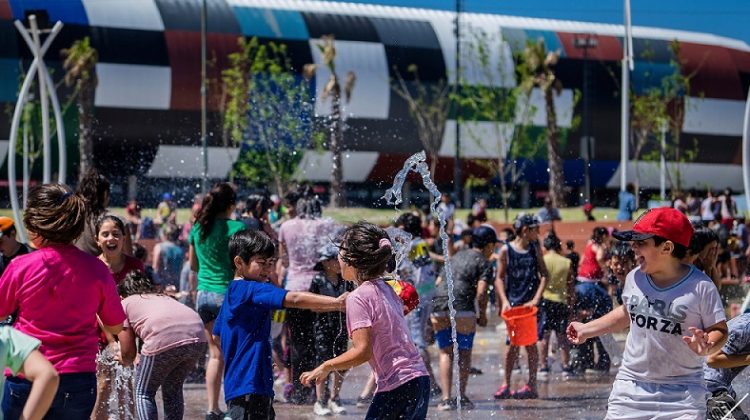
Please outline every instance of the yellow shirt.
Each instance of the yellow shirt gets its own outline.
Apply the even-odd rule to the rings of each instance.
[[[567,303],[567,281],[571,265],[571,261],[567,258],[556,253],[549,252],[543,257],[549,276],[545,290],[543,292],[543,298],[554,302],[563,303]]]

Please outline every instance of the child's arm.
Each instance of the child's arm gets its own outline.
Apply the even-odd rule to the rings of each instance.
[[[158,273],[160,269],[161,262],[160,261],[161,257],[160,259],[161,248],[160,244],[156,244],[153,249],[152,254],[152,266],[154,270],[154,272]]]
[[[310,386],[314,383],[317,384],[322,383],[331,371],[344,371],[369,361],[372,356],[371,333],[371,327],[356,329],[352,334],[352,340],[353,344],[352,348],[340,355],[332,359],[326,361],[312,371],[303,373],[300,377],[300,380],[304,386]]]
[[[27,356],[19,373],[23,374],[26,378],[32,382],[32,386],[28,397],[24,406],[21,418],[29,420],[41,420],[47,412],[53,400],[58,388],[59,380],[58,373],[52,365],[38,350],[34,350]]]
[[[343,311],[345,308],[345,300],[348,293],[343,294],[337,298],[313,294],[308,292],[288,292],[283,301],[283,307],[286,308],[309,309],[318,312],[328,312],[340,310]]]
[[[478,306],[479,314],[477,321],[478,325],[483,327],[487,325],[488,319],[487,321],[488,285],[488,281],[485,279],[479,279],[477,287],[477,293],[476,297]]]
[[[498,263],[498,267],[495,282],[495,290],[497,299],[501,304],[500,313],[502,313],[505,309],[511,307],[507,297],[505,289],[505,281],[507,266],[507,244],[500,249]]]
[[[729,355],[721,351],[713,354],[709,354],[707,358],[707,363],[710,367],[719,369],[720,368],[732,368],[750,365],[750,353],[743,354]]]
[[[526,303],[525,306],[538,306],[541,301],[544,289],[546,288],[546,284],[549,278],[549,274],[541,254],[541,248],[538,246],[534,246],[534,248],[537,259],[538,272],[540,276],[540,280],[539,284],[532,301]]]
[[[568,326],[566,333],[569,341],[574,344],[583,344],[587,339],[613,332],[622,330],[628,326],[630,321],[625,305],[621,305],[602,317],[587,323],[575,322],[571,322]]]
[[[567,294],[566,298],[568,309],[572,316],[576,303],[577,296],[576,294],[575,287],[576,281],[575,277],[575,273],[573,271],[572,262],[569,267],[568,273],[568,277],[566,281]]]
[[[121,364],[128,366],[132,364],[135,359],[137,354],[136,337],[132,328],[125,328],[117,335],[120,345],[120,359]]]
[[[689,327],[689,331],[693,334],[690,336],[683,336],[683,340],[689,347],[692,351],[701,356],[705,356],[716,352],[720,350],[726,342],[728,335],[728,329],[726,321],[721,321],[703,330],[693,327]]]
[[[188,257],[191,270],[197,273],[199,270],[199,263],[195,249],[194,245],[190,244],[189,249],[189,253]]]

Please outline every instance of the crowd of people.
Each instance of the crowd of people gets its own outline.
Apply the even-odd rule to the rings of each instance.
[[[222,182],[195,200],[188,220],[180,220],[171,194],[165,193],[153,219],[143,216],[136,201],[129,203],[124,219],[108,211],[109,182],[93,169],[75,190],[52,183],[31,188],[23,222],[31,243],[17,242],[15,220],[0,216],[0,317],[8,319],[0,331],[0,367],[7,367],[2,402],[3,418],[157,419],[156,392],[162,389],[164,418],[181,419],[184,411],[183,386],[186,380],[206,380],[206,420],[275,418],[274,401],[307,406],[319,417],[348,412],[340,397],[347,370],[368,362],[372,372],[355,405],[368,408],[366,418],[423,419],[432,400],[440,411],[475,408],[466,390],[472,374],[482,373],[471,365],[476,329],[488,326],[490,310],[500,315],[513,308],[535,308],[537,343],[519,345],[508,339],[494,399],[539,399],[538,381],[605,375],[617,367],[607,417],[655,418],[721,418],[731,410],[735,419],[744,419],[731,383],[750,361],[750,315],[740,310],[747,287],[748,228],[737,213],[729,191],[708,202],[712,213],[695,217],[694,200],[675,200],[674,206],[649,210],[627,231],[595,226],[581,253],[554,229],[561,213],[548,202],[539,214],[520,214],[511,225],[498,230],[488,223],[487,201],[477,200],[466,220],[459,220],[447,194],[437,208],[447,219],[448,243],[439,240],[440,218],[426,209],[404,211],[389,228],[362,222],[346,226],[323,217],[321,202],[309,187],[301,186],[281,197],[256,194],[238,198],[236,187]],[[518,372],[522,352],[529,379],[518,389],[512,389],[512,376]],[[630,328],[623,352],[610,334]],[[458,389],[454,389],[453,362],[458,363]],[[132,372],[133,381],[122,381],[123,369]]]

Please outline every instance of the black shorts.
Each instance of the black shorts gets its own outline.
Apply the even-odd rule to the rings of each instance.
[[[559,337],[564,337],[569,319],[570,312],[569,312],[567,304],[563,303],[555,302],[546,299],[542,299],[537,315],[538,327],[538,332],[540,339],[541,339],[545,331],[555,331]]]
[[[254,394],[248,394],[228,401],[228,408],[226,416],[234,420],[275,420],[275,412],[273,408],[273,397]]]

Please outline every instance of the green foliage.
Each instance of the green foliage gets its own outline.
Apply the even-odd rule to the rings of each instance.
[[[247,40],[241,37],[238,41],[239,51],[229,55],[230,66],[222,72],[222,80],[225,91],[224,134],[233,144],[240,147],[240,153],[232,174],[258,187],[272,185],[276,193],[283,194],[288,183],[292,181],[311,135],[315,144],[320,144],[320,135],[312,135],[312,108],[308,82],[297,75],[292,69],[286,45],[273,43],[262,44],[255,38]]]

